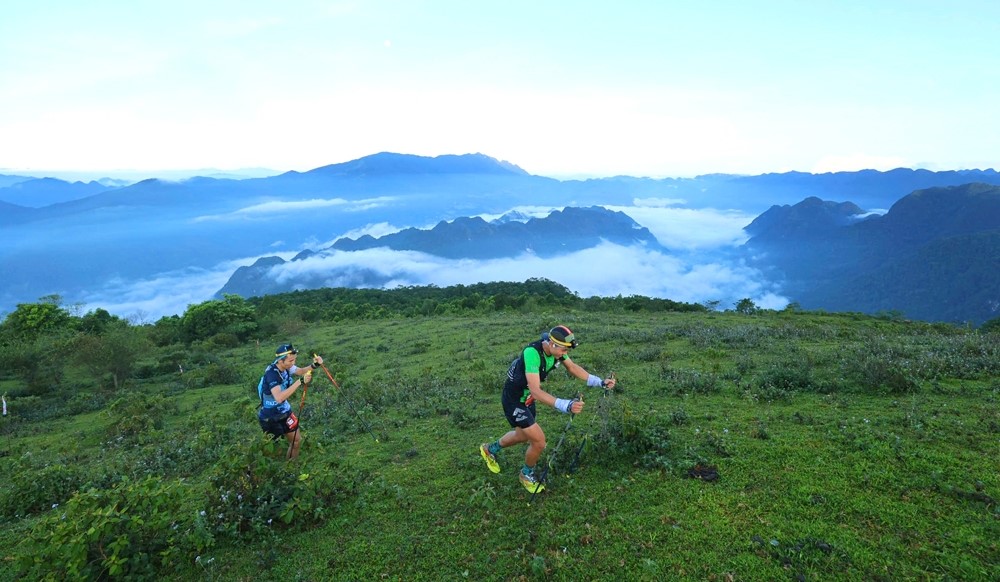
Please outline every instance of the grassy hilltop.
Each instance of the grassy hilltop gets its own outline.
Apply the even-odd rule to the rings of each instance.
[[[183,580],[516,580],[520,579],[877,580],[924,579],[997,580],[1000,568],[1000,333],[850,314],[742,311],[639,311],[530,303],[519,308],[402,316],[392,310],[363,318],[283,317],[258,341],[172,343],[135,350],[136,368],[119,378],[97,380],[80,365],[61,371],[58,388],[21,393],[24,380],[11,372],[0,381],[12,413],[0,422],[2,580],[128,577]],[[543,387],[562,398],[583,390],[586,409],[573,418],[539,406],[539,420],[550,441],[542,465],[566,433],[549,473],[549,490],[531,499],[516,479],[524,448],[503,450],[499,476],[487,471],[476,448],[506,431],[498,396],[508,364],[525,344],[558,322],[572,327],[582,344],[570,356],[593,374],[617,374],[620,389],[606,396],[557,370]],[[261,436],[255,417],[257,380],[279,342],[323,355],[341,390],[320,373],[309,390],[300,417],[304,438],[300,459],[288,464]]]

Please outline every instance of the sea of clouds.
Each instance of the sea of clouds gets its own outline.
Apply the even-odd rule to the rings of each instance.
[[[719,308],[730,308],[740,299],[749,298],[762,308],[779,309],[788,304],[776,282],[768,281],[761,272],[744,264],[735,251],[748,238],[743,229],[755,217],[736,210],[698,209],[682,207],[683,201],[660,199],[635,200],[631,206],[605,206],[610,210],[621,211],[649,230],[668,251],[606,243],[553,258],[543,258],[532,254],[491,260],[449,259],[418,252],[378,248],[352,252],[327,250],[305,259],[273,267],[269,275],[278,281],[321,280],[330,287],[346,283],[338,274],[361,270],[378,274],[383,287],[432,285],[443,286],[495,281],[523,281],[530,278],[544,278],[560,283],[582,297],[639,295],[696,303],[716,302]],[[187,307],[210,299],[223,287],[237,267],[253,264],[259,257],[255,256],[226,261],[210,268],[195,268],[163,273],[137,281],[114,280],[83,298],[88,310],[98,307],[139,322],[152,322],[164,316],[183,314]],[[289,259],[305,248],[323,249],[342,236],[355,238],[364,234],[379,237],[404,228],[384,222],[375,222],[325,241],[311,240],[300,248],[278,248],[270,254]],[[511,209],[526,216],[543,217],[556,208],[547,207],[520,207]],[[487,221],[499,217],[482,215]]]

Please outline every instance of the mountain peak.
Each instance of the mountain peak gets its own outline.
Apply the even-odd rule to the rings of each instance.
[[[510,222],[518,222],[523,223],[529,220],[532,217],[518,210],[512,210],[491,221],[492,224],[504,224]]]
[[[1000,187],[982,183],[971,183],[957,186],[930,188],[916,191],[898,200],[881,219],[885,229],[898,233],[906,233],[906,238],[921,241],[936,237],[1000,229]]]
[[[857,217],[865,212],[853,202],[841,202],[825,201],[815,196],[811,196],[794,205],[775,205],[752,221],[745,229],[750,234],[755,237],[783,238],[791,236],[822,236],[831,229],[848,225],[856,221]]]
[[[346,251],[353,251],[382,246],[396,250],[414,250],[449,258],[488,258],[511,257],[527,252],[545,256],[551,256],[598,245],[603,240],[626,246],[637,244],[658,248],[659,243],[653,235],[623,212],[608,210],[598,205],[586,208],[569,207],[551,212],[547,217],[530,219],[523,223],[516,221],[488,223],[480,217],[459,217],[450,222],[442,221],[429,230],[410,228],[375,239],[362,237],[356,240],[341,237],[330,248]]]
[[[386,152],[382,152],[343,163],[329,165],[311,170],[305,174],[319,173],[324,175],[357,176],[415,174],[498,174],[529,175],[523,169],[511,163],[499,160],[480,153],[457,155],[443,155],[431,157]]]

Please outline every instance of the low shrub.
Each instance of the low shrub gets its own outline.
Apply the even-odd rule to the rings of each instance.
[[[46,580],[126,578],[131,579],[157,579],[195,561],[200,553],[214,543],[213,536],[206,526],[205,512],[199,512],[187,502],[190,492],[187,485],[180,481],[162,481],[156,477],[148,477],[138,482],[126,482],[107,490],[92,489],[74,496],[62,507],[54,510],[38,522],[21,545],[17,564],[20,576],[27,579]]]
[[[234,447],[219,460],[210,479],[211,488],[207,500],[210,521],[215,531],[229,535],[238,535],[249,532],[261,532],[289,527],[294,523],[297,529],[322,523],[332,509],[336,509],[338,499],[345,497],[357,486],[355,480],[347,477],[342,469],[325,468],[311,475],[301,458],[294,469],[284,458],[285,443],[275,444],[263,436],[250,445]]]
[[[808,391],[812,389],[813,380],[810,366],[804,362],[779,362],[762,369],[755,377],[754,382],[761,392],[774,394],[781,393],[788,394],[803,391]]]
[[[164,423],[164,418],[168,413],[174,414],[178,413],[177,401],[165,397],[159,394],[150,395],[135,391],[129,391],[108,406],[108,411],[112,419],[112,423],[109,427],[109,436],[116,437],[126,437],[144,434],[162,428]]]
[[[721,392],[721,383],[719,377],[714,373],[683,369],[675,369],[663,364],[660,371],[660,378],[665,384],[659,388],[659,392],[670,395],[697,394],[715,394]]]
[[[49,464],[41,467],[36,467],[29,453],[12,462],[3,488],[0,488],[0,516],[7,518],[24,516],[41,512],[66,502],[87,480],[85,472],[73,465],[60,463]]]

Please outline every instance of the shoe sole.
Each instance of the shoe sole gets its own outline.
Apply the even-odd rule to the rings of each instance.
[[[485,448],[481,446],[480,451],[482,457],[486,463],[489,470],[492,472],[497,474],[500,473],[500,469],[499,465],[495,460],[491,459],[488,453]]]
[[[545,485],[541,483],[534,483],[527,481],[519,480],[521,483],[529,493],[537,493],[541,492],[545,490]]]

